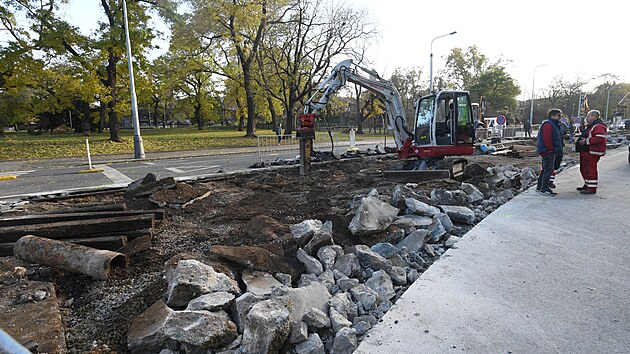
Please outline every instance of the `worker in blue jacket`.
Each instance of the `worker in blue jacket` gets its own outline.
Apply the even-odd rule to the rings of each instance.
[[[555,196],[558,194],[550,189],[550,177],[554,170],[555,160],[556,156],[562,155],[562,148],[563,144],[562,137],[559,125],[559,121],[562,116],[562,111],[558,109],[554,108],[548,111],[547,118],[541,125],[538,132],[537,141],[537,152],[541,155],[542,161],[542,170],[538,178],[537,189],[541,194],[546,195]]]

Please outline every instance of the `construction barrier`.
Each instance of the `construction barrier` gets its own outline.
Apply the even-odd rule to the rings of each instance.
[[[279,153],[285,152],[295,152],[297,157],[299,154],[299,139],[294,135],[258,135],[258,149],[259,159],[261,163],[267,160],[275,159]],[[332,133],[333,142],[331,143],[328,133],[324,132],[321,132],[315,135],[314,146],[316,150],[330,150],[333,144],[338,147],[339,141],[339,135],[335,132]]]

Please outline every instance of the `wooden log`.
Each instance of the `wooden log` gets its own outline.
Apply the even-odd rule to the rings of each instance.
[[[101,189],[94,191],[86,191],[70,193],[66,195],[59,195],[37,196],[28,199],[31,201],[34,202],[52,202],[82,197],[96,196],[100,195],[126,191],[128,189],[125,187],[117,187],[106,189],[108,188]]]
[[[63,241],[77,244],[97,249],[105,250],[116,251],[124,247],[128,244],[127,240],[127,236],[122,235],[120,236],[109,236],[90,238],[64,239]],[[13,256],[13,248],[16,242],[9,242],[7,243],[0,243],[0,256]]]
[[[128,209],[125,203],[120,203],[118,204],[82,204],[78,206],[73,206],[63,209],[46,212],[43,214],[73,213],[80,212],[86,212],[109,211],[124,211]]]
[[[129,241],[126,245],[121,248],[116,251],[123,254],[129,257],[150,248],[152,243],[152,235],[144,235],[146,236],[141,236]]]
[[[163,189],[169,189],[175,187],[177,183],[173,177],[167,177],[154,182],[150,182],[146,184],[142,185],[135,189],[126,191],[125,197],[130,199],[149,195]]]
[[[83,237],[96,237],[100,235],[124,234],[126,232],[141,229],[153,229],[155,218],[153,214],[141,214],[143,215],[92,219],[84,220],[78,220],[41,224],[12,226],[0,227],[0,242],[15,242],[21,237],[28,235],[34,235],[54,239],[80,238]]]
[[[112,266],[123,268],[127,268],[127,257],[121,253],[104,250],[99,250],[62,241],[39,237],[31,235],[27,235],[19,239],[14,246],[14,255],[19,258],[40,264],[52,266],[72,272],[84,274],[100,280],[106,280],[111,270]]]
[[[66,221],[97,219],[126,216],[132,216],[153,214],[156,220],[162,220],[164,217],[164,210],[160,209],[154,210],[139,210],[117,211],[80,212],[68,213],[46,214],[35,214],[0,218],[0,227],[9,226],[29,225],[51,223]]]

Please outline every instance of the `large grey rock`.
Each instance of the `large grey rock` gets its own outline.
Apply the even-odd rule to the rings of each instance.
[[[501,192],[497,195],[498,203],[501,205],[506,203],[514,197],[513,193],[508,189],[505,190]]]
[[[405,230],[405,233],[409,233],[417,229],[428,229],[433,221],[433,216],[426,216],[409,214],[399,216],[391,225],[397,226]],[[439,213],[439,209],[436,213]]]
[[[245,269],[242,274],[242,280],[246,286],[246,290],[251,293],[260,296],[265,297],[269,297],[272,293],[274,288],[279,288],[286,287],[270,274],[265,272],[258,271],[254,271],[247,269]]]
[[[352,324],[344,315],[338,312],[335,308],[331,307],[329,311],[329,316],[333,332],[337,332],[338,331],[342,328],[346,328],[351,326]]]
[[[321,329],[325,328],[330,327],[330,320],[326,313],[318,309],[314,308],[311,308],[307,310],[302,319],[309,327],[314,328]]]
[[[352,328],[342,328],[336,333],[332,350],[331,354],[352,354],[356,349],[358,344],[356,336],[356,330]]]
[[[342,257],[344,253],[342,248],[338,245],[331,245],[329,246],[325,246],[320,248],[317,252],[317,257],[321,262],[325,270],[332,269],[338,257]]]
[[[453,223],[449,216],[445,213],[441,213],[434,216],[434,219],[437,219],[442,225],[448,234],[453,228]]]
[[[390,277],[393,284],[398,286],[403,285],[407,285],[407,278],[406,273],[403,267],[397,266],[393,266],[387,272]]]
[[[296,255],[297,259],[305,265],[306,271],[307,273],[312,274],[319,276],[323,271],[323,266],[316,258],[309,255],[301,248],[299,248]]]
[[[475,203],[484,199],[484,195],[483,194],[475,185],[468,183],[462,183],[461,188],[467,195],[467,199],[469,203]]]
[[[389,258],[398,253],[399,249],[395,246],[390,243],[385,242],[381,242],[376,244],[371,247],[371,250],[385,258]]]
[[[212,311],[224,310],[228,308],[231,302],[235,297],[234,295],[226,292],[216,292],[214,293],[206,294],[192,300],[188,304],[186,311],[197,311],[201,310]]]
[[[393,286],[390,276],[383,270],[380,270],[373,273],[371,277],[365,282],[365,285],[375,291],[379,296],[381,300],[387,301],[395,296],[395,292]]]
[[[128,332],[127,339],[127,345],[130,352],[135,353],[158,353],[162,349],[171,346],[175,348],[177,343],[166,336],[164,332],[167,320],[174,311],[168,307],[163,301],[158,300],[142,314],[134,319]]]
[[[376,292],[364,284],[360,284],[349,290],[355,300],[356,301],[361,304],[364,310],[368,311],[374,308],[376,304],[379,297],[377,292]]]
[[[429,233],[429,230],[420,229],[412,232],[396,245],[397,248],[400,249],[405,246],[409,252],[416,252],[425,244],[425,239]]]
[[[456,222],[468,224],[474,224],[475,220],[475,213],[470,209],[466,207],[460,206],[452,206],[444,205],[440,207],[443,209],[443,210],[449,217],[453,222]]]
[[[349,293],[344,292],[342,293],[338,293],[328,300],[328,305],[333,308],[344,317],[352,321],[358,314],[358,310],[357,306],[351,299]]]
[[[289,310],[287,308],[287,302],[279,298],[275,298],[262,301],[256,304],[250,309],[245,322],[241,351],[245,353],[254,353],[267,354],[278,353],[290,334]]]
[[[356,254],[360,264],[363,268],[375,270],[386,270],[391,267],[391,263],[386,259],[370,249],[367,245],[356,245],[349,248],[354,250],[354,254]]]
[[[157,353],[164,349],[175,349],[181,345],[197,348],[210,348],[223,346],[233,341],[238,336],[236,326],[224,311],[215,312],[203,311],[174,311],[168,307],[160,300],[153,305],[133,321],[128,334],[128,350],[133,353]]]
[[[436,243],[440,241],[443,236],[447,234],[446,230],[442,224],[438,219],[436,219],[429,230],[429,234],[427,242],[430,243]]]
[[[431,191],[431,199],[435,202],[441,205],[463,205],[467,204],[467,196],[464,192],[459,190],[455,191],[449,191],[439,188],[437,188]]]
[[[215,292],[223,291],[239,295],[241,292],[237,282],[224,274],[215,272],[213,267],[192,259],[187,260],[180,260],[175,267],[167,267],[165,276],[168,283],[167,304],[174,307],[183,307],[187,305],[189,301],[204,294]]]
[[[388,227],[395,219],[399,211],[398,209],[374,197],[367,197],[362,199],[349,226],[349,229],[353,235],[359,236],[366,235],[382,231]]]
[[[321,339],[317,333],[314,333],[309,336],[307,340],[300,343],[296,345],[295,350],[295,354],[325,354],[324,344]]]
[[[333,269],[338,271],[349,277],[357,277],[361,272],[361,266],[358,257],[352,253],[348,253],[338,258],[333,268]]]
[[[321,282],[315,282],[305,287],[288,289],[283,296],[289,299],[287,302],[291,303],[290,312],[290,318],[291,328],[296,328],[295,326],[301,322],[305,313],[312,308],[317,309],[325,313],[328,313],[329,306],[328,301],[331,297],[326,287]]]
[[[407,206],[409,213],[417,215],[433,217],[433,216],[441,211],[438,208],[417,200],[413,198],[405,198],[405,202]]]
[[[302,247],[308,243],[316,231],[322,228],[322,222],[319,220],[309,219],[311,220],[305,220],[299,223],[290,226],[290,230],[294,238],[298,244]]]
[[[359,284],[359,280],[355,278],[349,278],[348,277],[337,280],[337,284],[341,290],[345,292],[352,288],[353,287],[358,285]]]
[[[248,292],[240,296],[232,303],[231,310],[232,317],[234,321],[237,325],[240,333],[242,333],[243,329],[243,325],[245,321],[247,315],[250,309],[257,303],[264,300],[266,298],[255,294]]]
[[[309,242],[305,245],[303,247],[307,254],[312,255],[316,254],[320,248],[325,246],[334,244],[332,230],[333,225],[331,221],[326,221],[320,229],[316,230]]]
[[[167,320],[165,327],[165,335],[171,339],[185,345],[197,348],[212,348],[226,345],[232,342],[238,335],[236,326],[224,311],[213,312],[205,311],[177,311],[172,313]]]
[[[332,271],[331,270],[327,270],[318,276],[318,280],[323,284],[325,285],[330,293],[332,289],[335,284],[335,279]]]

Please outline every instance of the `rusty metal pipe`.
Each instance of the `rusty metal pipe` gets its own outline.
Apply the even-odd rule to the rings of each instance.
[[[15,256],[28,261],[60,268],[72,272],[79,273],[88,275],[96,279],[102,280],[106,280],[111,270],[111,266],[126,268],[127,264],[127,257],[123,254],[116,252],[105,250],[100,250],[67,242],[39,237],[31,235],[26,235],[15,242],[13,250]]]

